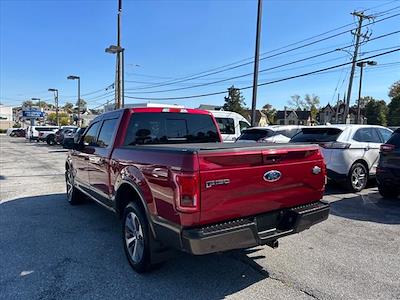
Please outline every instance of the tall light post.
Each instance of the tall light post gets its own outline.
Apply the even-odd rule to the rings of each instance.
[[[80,115],[81,107],[80,90],[80,78],[79,76],[71,75],[66,78],[69,80],[78,80],[78,102],[77,100],[78,108],[78,116],[77,125],[80,126]]]
[[[106,54],[107,53],[120,55],[121,59],[120,60],[121,66],[116,69],[120,72],[117,76],[116,88],[116,93],[118,93],[116,99],[116,108],[118,109],[122,107],[123,109],[124,105],[124,51],[125,49],[119,46],[111,45],[109,47],[105,49]]]
[[[49,92],[53,92],[54,94],[55,103],[56,107],[56,114],[57,126],[60,127],[59,117],[59,113],[58,96],[58,89],[50,88],[48,90]]]
[[[377,65],[377,62],[375,61],[361,61],[356,64],[360,69],[359,89],[358,101],[357,108],[357,124],[360,124],[361,122],[361,113],[360,115],[361,107],[360,105],[361,99],[362,79],[363,75],[363,69],[365,65],[373,66]]]

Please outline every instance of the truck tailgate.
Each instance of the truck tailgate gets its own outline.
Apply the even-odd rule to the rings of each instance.
[[[323,195],[325,180],[325,165],[318,146],[310,145],[291,147],[283,145],[279,147],[260,147],[254,148],[224,149],[217,151],[200,151],[198,155],[199,159],[201,204],[200,223],[204,224],[253,215],[275,210],[297,206],[320,200]]]

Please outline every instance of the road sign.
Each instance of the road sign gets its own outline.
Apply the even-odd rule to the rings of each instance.
[[[31,110],[27,111],[23,111],[22,114],[23,117],[28,119],[43,118],[44,116],[44,112],[39,111],[35,110]]]

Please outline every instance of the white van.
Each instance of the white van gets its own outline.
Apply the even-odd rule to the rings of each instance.
[[[241,115],[235,112],[227,111],[223,111],[209,110],[215,118],[218,124],[223,141],[224,142],[234,142],[241,135],[241,131],[246,128],[250,127],[250,123]]]
[[[60,128],[57,126],[28,126],[27,130],[26,131],[26,139],[31,140],[38,140],[39,138],[39,131],[54,131],[54,132]]]

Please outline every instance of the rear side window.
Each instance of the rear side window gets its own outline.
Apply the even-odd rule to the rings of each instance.
[[[335,142],[342,132],[342,130],[338,128],[304,128],[290,140],[292,141],[290,142],[312,142],[310,143],[319,142]]]
[[[270,130],[251,129],[247,129],[249,130],[244,131],[238,139],[239,140],[245,140],[258,141],[258,140],[266,138],[271,137],[274,135],[274,131]]]
[[[360,142],[380,143],[382,143],[379,136],[377,131],[373,128],[361,128],[357,130],[353,137],[354,140]]]
[[[92,124],[87,132],[84,137],[83,142],[84,140],[84,145],[91,146],[97,146],[97,133],[99,128],[100,122],[97,122]]]
[[[109,119],[104,121],[102,127],[101,127],[97,143],[99,147],[105,148],[109,146],[111,143],[112,139],[117,123],[117,119]]]
[[[378,128],[378,130],[383,140],[383,143],[386,143],[388,141],[392,134],[392,132],[386,129],[382,128]]]
[[[137,113],[132,115],[125,138],[124,145],[160,144],[195,143],[220,142],[217,129],[211,115],[179,113]]]
[[[240,130],[242,131],[247,128],[251,126],[246,122],[242,121],[239,121]]]
[[[400,147],[400,129],[397,129],[392,135],[387,142],[387,144],[389,144],[394,145],[396,149],[399,149]]]
[[[217,116],[216,120],[220,129],[221,134],[235,134],[235,128],[234,119],[230,118],[218,118]]]

